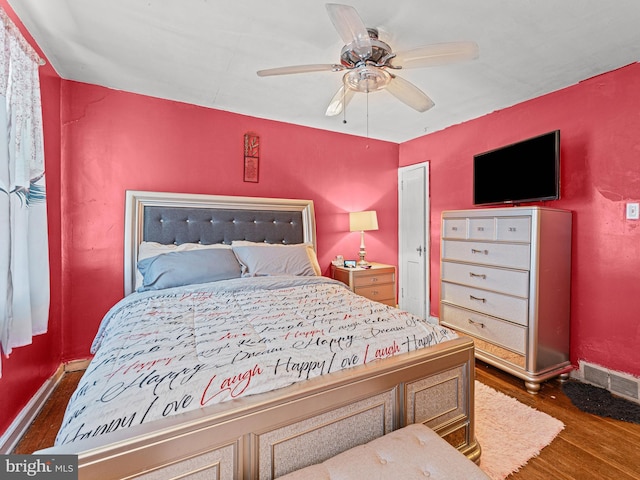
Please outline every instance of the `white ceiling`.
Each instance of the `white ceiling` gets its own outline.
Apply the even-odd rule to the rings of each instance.
[[[325,108],[341,84],[342,73],[324,72],[261,78],[254,73],[259,69],[302,64],[338,63],[342,43],[326,12],[324,0],[8,0],[11,5],[61,78],[273,120],[400,143],[571,85],[585,79],[640,60],[640,2],[636,0],[342,0],[356,8],[367,27],[378,27],[381,39],[399,51],[434,43],[473,39],[480,46],[480,59],[452,65],[400,71],[399,75],[415,84],[435,101],[435,107],[423,113],[416,112],[383,91],[357,95],[347,107],[345,124],[342,117],[324,117]]]

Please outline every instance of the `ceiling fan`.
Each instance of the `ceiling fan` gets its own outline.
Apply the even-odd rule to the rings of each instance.
[[[378,38],[378,30],[374,28],[367,28],[354,8],[350,6],[330,3],[326,5],[329,16],[345,44],[340,53],[340,64],[315,64],[291,66],[260,70],[256,73],[261,77],[325,71],[338,72],[347,70],[343,77],[343,84],[332,99],[326,111],[327,116],[339,115],[357,92],[368,93],[384,89],[402,102],[420,112],[424,112],[434,106],[434,102],[416,86],[395,74],[396,70],[442,65],[454,62],[479,58],[479,49],[477,43],[464,41],[428,45],[400,52],[394,53],[389,45]]]

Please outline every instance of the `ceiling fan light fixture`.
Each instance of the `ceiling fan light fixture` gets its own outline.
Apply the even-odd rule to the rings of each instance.
[[[344,46],[341,51],[341,64],[348,68],[353,68],[364,62],[371,63],[380,66],[388,66],[393,68],[389,60],[395,57],[390,46],[386,43],[378,39],[378,30],[374,28],[368,28],[367,30],[371,44],[369,54],[365,56],[360,55],[355,41]]]
[[[365,65],[361,65],[346,73],[343,78],[344,84],[350,89],[358,92],[367,93],[383,89],[389,84],[392,78],[390,74],[386,70],[371,66]]]

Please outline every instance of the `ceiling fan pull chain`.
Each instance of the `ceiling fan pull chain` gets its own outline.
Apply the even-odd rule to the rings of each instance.
[[[346,102],[347,86],[345,76],[343,76],[343,93],[341,103],[342,103],[343,117],[343,124],[347,124],[346,116],[347,100]]]
[[[369,91],[367,91],[366,94],[366,135],[368,139],[369,137]]]

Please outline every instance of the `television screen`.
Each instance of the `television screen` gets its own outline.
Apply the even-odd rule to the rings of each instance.
[[[486,152],[474,156],[473,167],[473,205],[483,205],[527,202],[560,199],[560,131],[556,130],[545,134]]]

